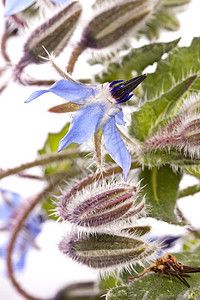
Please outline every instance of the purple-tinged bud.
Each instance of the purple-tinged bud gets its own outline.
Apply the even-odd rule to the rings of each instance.
[[[75,26],[80,16],[82,9],[80,4],[78,1],[74,1],[56,14],[51,18],[36,28],[27,41],[24,46],[24,54],[17,66],[15,72],[20,72],[28,65],[32,63],[38,64],[44,62],[44,58],[48,58],[48,53],[44,50],[47,49],[49,53],[53,52],[56,57],[62,50],[63,50],[72,34],[75,28]]]
[[[131,0],[127,1],[118,0],[107,4],[106,8],[96,15],[93,14],[93,19],[91,20],[83,31],[81,39],[77,46],[74,50],[70,58],[67,69],[68,73],[72,73],[75,63],[80,55],[85,49],[89,48],[96,49],[100,49],[111,46],[115,43],[121,38],[126,38],[128,32],[135,31],[135,32],[143,26],[150,18],[156,6],[157,0]]]
[[[154,243],[149,244],[141,240],[129,236],[115,235],[105,233],[101,233],[91,234],[91,233],[86,236],[81,236],[81,238],[78,234],[74,234],[69,238],[65,238],[59,243],[59,248],[62,253],[67,255],[76,261],[88,266],[89,267],[106,271],[113,270],[117,267],[122,269],[127,267],[131,264],[135,264],[151,257],[156,251],[158,246]]]
[[[183,114],[179,116],[173,121],[159,131],[152,137],[148,139],[145,143],[148,150],[161,149],[166,148],[170,149],[171,148],[176,149],[180,151],[183,150],[185,154],[189,153],[192,158],[195,155],[199,155],[200,151],[200,121],[199,114],[195,112],[191,112],[189,113]]]
[[[140,203],[136,208],[134,205],[137,195],[137,187],[126,184],[111,184],[110,186],[106,186],[99,188],[98,187],[93,191],[90,186],[88,190],[84,189],[79,193],[73,196],[66,202],[65,195],[58,203],[57,212],[61,219],[66,220],[77,226],[85,228],[94,229],[100,228],[109,224],[114,223],[117,221],[129,219],[138,214],[143,210],[144,206],[144,202]]]
[[[106,47],[112,44],[127,33],[130,30],[136,27],[138,30],[138,25],[143,25],[144,21],[150,16],[155,5],[155,1],[143,0],[130,1],[117,1],[111,6],[106,9],[92,19],[86,28],[83,33],[83,38],[85,41],[87,47],[99,49]]]

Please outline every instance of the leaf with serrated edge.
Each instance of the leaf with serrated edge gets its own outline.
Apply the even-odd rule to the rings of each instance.
[[[177,109],[180,105],[185,94],[189,89],[193,83],[198,77],[195,75],[191,76],[158,98],[153,101],[149,101],[144,104],[137,112],[132,113],[132,123],[130,129],[130,134],[139,139],[143,141],[150,135],[155,131],[155,127],[159,128],[159,123],[163,120],[176,113]]]
[[[147,99],[153,99],[157,97],[162,93],[169,91],[175,84],[181,82],[185,79],[193,75],[196,75],[200,73],[200,37],[194,39],[189,47],[177,47],[171,52],[169,54],[166,59],[159,61],[155,73],[149,74],[143,83],[143,88]],[[197,80],[199,81],[194,83],[190,89],[193,93],[198,92],[200,85],[200,79]],[[197,87],[197,83],[198,85],[198,90]]]
[[[118,57],[116,62],[114,58],[113,60],[107,67],[105,73],[100,77],[96,75],[96,80],[102,82],[111,81],[120,79],[127,80],[132,77],[132,71],[136,71],[139,75],[147,66],[154,64],[152,63],[159,61],[163,54],[167,53],[177,46],[180,39],[173,40],[175,41],[164,43],[154,43],[146,45],[140,48],[134,49],[134,48],[127,54],[123,57],[120,65],[118,62]]]

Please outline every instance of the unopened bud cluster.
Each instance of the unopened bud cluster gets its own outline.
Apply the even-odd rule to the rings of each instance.
[[[56,212],[62,220],[67,221],[73,225],[72,233],[67,236],[60,242],[59,249],[73,259],[90,267],[108,271],[112,270],[117,266],[123,268],[133,263],[139,262],[144,259],[153,255],[157,248],[157,244],[147,244],[143,236],[150,231],[150,226],[138,226],[136,222],[139,216],[144,215],[144,200],[136,205],[139,187],[127,183],[119,182],[118,179],[110,181],[106,179],[87,186],[78,191],[72,193],[68,192],[64,194],[58,203]]]

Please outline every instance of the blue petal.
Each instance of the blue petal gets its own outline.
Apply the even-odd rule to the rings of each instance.
[[[21,200],[21,199],[20,195],[11,191],[4,189],[0,189],[0,193],[2,194],[2,198],[0,206],[0,220],[3,221],[7,221],[13,214],[15,209],[19,204]],[[3,198],[5,197],[7,199],[7,203]]]
[[[102,127],[103,131],[105,146],[109,154],[116,163],[123,169],[123,173],[125,181],[127,180],[127,176],[129,172],[131,165],[131,156],[126,147],[116,127],[115,121],[114,117],[110,117],[106,123],[104,123]]]
[[[19,259],[15,264],[14,269],[17,270],[23,270],[25,266],[25,262],[28,251],[28,248],[27,250],[23,252],[19,258]]]
[[[1,221],[5,221],[9,219],[12,215],[13,211],[13,208],[9,205],[8,205],[5,203],[4,203],[0,205],[0,219]]]
[[[72,143],[82,143],[88,140],[98,129],[101,123],[101,119],[103,118],[106,107],[106,106],[100,103],[92,103],[89,105],[83,106],[82,108],[77,111],[72,121],[70,126],[69,131],[65,137],[60,141],[58,151],[60,151],[67,147]]]
[[[32,0],[6,0],[5,3],[5,11],[4,16],[9,16],[17,13],[24,10],[30,6],[36,1]]]
[[[73,82],[63,79],[59,81],[58,81],[49,88],[50,89],[37,91],[31,94],[29,98],[25,101],[27,103],[35,99],[41,95],[48,92],[51,92],[63,98],[68,101],[78,104],[84,104],[88,98],[89,98],[95,94],[95,89],[86,85]]]
[[[25,227],[29,233],[32,239],[35,239],[37,236],[41,231],[41,225],[44,221],[44,219],[41,214],[40,214],[33,216],[29,217],[25,225]]]
[[[123,118],[123,111],[121,110],[120,112],[115,115],[115,120],[117,124],[121,125],[125,125],[126,123]],[[116,107],[121,108],[121,106],[119,105]]]

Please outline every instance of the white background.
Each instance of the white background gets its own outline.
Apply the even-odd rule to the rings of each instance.
[[[27,98],[36,88],[19,86],[12,82],[11,73],[8,72],[7,80],[9,81],[9,86],[0,96],[0,167],[4,169],[20,165],[21,163],[31,161],[37,157],[37,150],[42,148],[48,132],[58,132],[66,122],[66,116],[60,116],[49,114],[46,110],[57,103],[58,97],[49,95],[28,104],[23,104]],[[61,288],[70,283],[81,280],[94,279],[97,277],[97,273],[79,265],[66,258],[58,252],[57,245],[65,231],[67,231],[66,225],[61,225],[53,222],[49,222],[44,224],[43,230],[37,240],[37,244],[41,247],[41,251],[33,250],[29,253],[25,270],[17,275],[18,280],[26,290],[34,295],[46,298],[51,297]],[[181,29],[177,32],[163,31],[161,36],[160,41],[170,41],[181,36],[182,38],[180,44],[188,46],[194,36],[199,36],[200,30],[199,11],[200,13],[200,4],[199,0],[192,0],[185,12],[180,12],[178,18],[181,24]],[[14,176],[1,180],[1,186],[15,191],[20,193],[25,197],[31,197],[37,190],[42,188],[42,184],[27,180],[20,179]],[[12,287],[3,270],[4,265],[1,265],[0,284],[0,299],[18,300],[23,299]],[[200,225],[199,218],[198,197],[191,197],[189,201],[181,200],[184,212],[192,221],[196,227]],[[13,39],[9,45],[9,49],[12,60],[16,63],[19,59],[23,43],[17,42]],[[75,70],[75,77],[80,78],[87,78],[88,74],[85,72],[84,61],[84,54]],[[43,66],[40,70],[39,76],[45,78],[51,71],[50,66]],[[63,55],[59,60],[60,64],[64,67],[67,61],[67,56]],[[186,186],[189,182],[189,176],[181,183],[181,187]],[[159,226],[160,230],[170,232],[172,228],[166,229],[164,225]],[[135,46],[143,45],[146,41],[142,40],[138,42],[133,42]],[[37,66],[33,66],[31,70],[37,75],[38,70]],[[3,28],[3,17],[1,14],[0,19],[1,30]],[[56,74],[52,71],[52,78],[58,78]],[[4,79],[0,78],[0,86]],[[0,12],[4,10],[0,7]],[[0,62],[3,67],[3,61]]]

